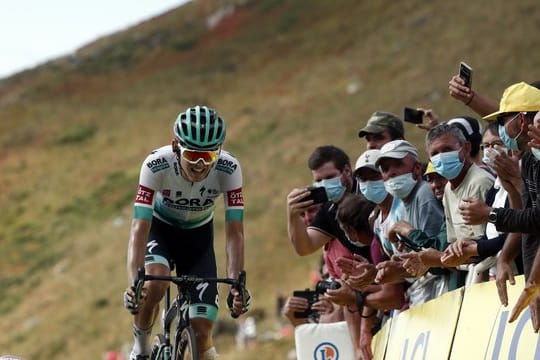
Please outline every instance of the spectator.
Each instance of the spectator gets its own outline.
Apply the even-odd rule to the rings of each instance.
[[[438,234],[444,219],[443,210],[426,183],[422,178],[422,170],[419,161],[417,148],[405,140],[397,140],[388,143],[383,146],[375,165],[380,167],[386,190],[396,198],[401,199],[403,205],[391,210],[390,214],[395,222],[402,220],[406,221],[414,228],[424,231],[430,238]],[[403,262],[398,259],[392,259],[378,264],[376,282],[385,283],[399,282],[406,278],[408,274],[403,266]],[[416,244],[420,247],[425,244]]]
[[[497,102],[481,94],[466,86],[464,81],[458,74],[453,76],[449,82],[449,93],[453,98],[462,102],[481,116],[485,116],[497,110],[498,107]]]
[[[513,310],[510,320],[514,321],[522,310],[529,304],[535,332],[539,330],[540,302],[537,295],[540,282],[540,258],[538,254],[540,227],[538,220],[540,216],[540,211],[538,207],[538,185],[540,181],[540,161],[536,159],[530,150],[528,133],[529,125],[540,119],[537,113],[540,108],[540,91],[534,87],[522,82],[509,86],[503,93],[498,111],[485,117],[486,120],[497,120],[501,139],[509,149],[524,151],[521,160],[521,173],[525,183],[525,195],[526,203],[522,209],[521,204],[513,195],[521,189],[507,189],[511,208],[493,208],[476,199],[465,199],[466,204],[462,207],[462,216],[468,224],[483,224],[489,222],[495,225],[497,230],[505,232],[520,231],[526,234],[523,238],[505,242],[497,264],[497,285],[501,302],[507,306],[506,280],[514,283],[511,263],[519,252],[520,240],[521,244],[525,277],[527,281],[523,292]],[[505,158],[505,154],[499,154],[494,161],[496,165],[498,157]]]
[[[347,277],[345,282],[354,289],[357,295],[357,311],[362,312],[360,339],[360,347],[363,360],[372,358],[371,347],[371,340],[378,324],[377,317],[378,310],[387,311],[393,309],[401,309],[404,303],[404,289],[402,283],[377,285],[372,283],[376,270],[374,265],[360,259],[350,259],[345,258],[337,260]],[[372,258],[382,258],[382,250],[378,239],[373,236],[373,232],[367,219],[372,207],[365,198],[357,194],[348,194],[338,207],[337,218],[340,225],[351,240],[370,245]]]
[[[458,208],[463,197],[473,197],[485,199],[485,195],[493,184],[494,180],[492,176],[473,163],[470,155],[471,143],[466,140],[461,130],[452,125],[441,124],[429,131],[426,138],[426,148],[436,172],[448,179],[443,198],[443,205],[446,219],[447,235],[447,241],[450,243],[458,239],[468,238],[475,239],[483,235],[485,230],[485,225],[477,226],[465,225]]]
[[[392,206],[400,206],[401,201],[399,198],[395,198],[387,192],[380,172],[375,163],[379,156],[381,150],[375,149],[364,151],[356,161],[354,176],[357,181],[361,194],[368,200],[377,205],[372,217],[375,217],[373,225],[373,231],[377,238],[385,254],[389,257],[392,255],[395,249],[392,244],[388,241],[387,234],[388,230],[393,224],[392,219],[389,215]]]
[[[380,149],[385,144],[393,140],[404,139],[404,129],[402,120],[396,115],[392,113],[379,111],[373,113],[367,122],[366,126],[359,131],[358,136],[361,138],[366,137],[367,149]]]
[[[466,140],[471,143],[471,147],[470,154],[472,162],[484,170],[490,173],[494,177],[496,176],[494,170],[490,167],[482,162],[482,155],[480,147],[482,140],[482,128],[478,120],[472,117],[468,116],[459,116],[448,121],[447,123],[457,127],[461,130],[464,135]]]
[[[289,239],[298,255],[303,256],[313,253],[335,238],[352,252],[370,260],[370,247],[360,246],[349,241],[337,223],[336,216],[337,205],[343,200],[345,194],[353,192],[356,188],[352,173],[349,157],[342,149],[331,145],[317,147],[308,159],[308,165],[312,173],[316,185],[325,187],[329,201],[323,205],[310,225],[306,226],[301,216],[302,211],[312,204],[312,200],[304,201],[309,192],[306,188],[296,188],[289,193],[287,201],[288,225]],[[356,301],[355,292],[348,286],[343,286],[333,292],[330,300],[339,305],[354,305]],[[358,352],[359,348],[358,341],[359,337],[360,317],[358,313],[345,312],[345,317],[350,330],[351,339]]]
[[[444,193],[444,189],[448,180],[436,172],[431,161],[428,164],[424,173],[424,176],[432,191],[436,199],[440,202],[442,207],[442,202]]]

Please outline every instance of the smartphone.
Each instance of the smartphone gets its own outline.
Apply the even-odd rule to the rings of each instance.
[[[459,71],[459,77],[463,79],[466,87],[471,88],[472,84],[472,77],[473,71],[472,67],[467,64],[464,62],[460,62]]]
[[[406,248],[413,251],[418,252],[422,250],[420,246],[417,245],[408,238],[399,234],[396,234],[397,237],[399,242],[404,244]]]
[[[423,118],[424,112],[421,110],[417,110],[413,108],[408,107],[404,107],[404,121],[411,123],[418,124],[422,123],[423,122]]]
[[[324,203],[328,201],[328,199],[326,191],[324,187],[309,187],[306,189],[310,191],[310,193],[307,197],[303,199],[303,201],[312,200],[314,204]]]
[[[299,312],[294,312],[294,316],[297,318],[306,318],[315,312],[317,312],[312,309],[312,305],[317,301],[318,301],[318,294],[316,291],[307,289],[305,290],[297,290],[293,292],[293,296],[297,297],[301,297],[307,299],[308,303],[308,307],[305,311]]]

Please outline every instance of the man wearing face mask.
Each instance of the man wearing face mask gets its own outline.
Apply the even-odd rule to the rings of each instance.
[[[492,187],[494,179],[490,174],[473,163],[470,153],[471,143],[467,141],[461,129],[454,125],[450,125],[452,120],[445,124],[438,125],[427,133],[426,140],[426,148],[432,164],[438,174],[446,178],[448,182],[444,189],[443,204],[446,220],[447,240],[450,244],[458,239],[477,239],[485,234],[485,224],[477,225],[466,225],[460,214],[459,208],[462,198],[473,197],[485,200],[486,193]]]
[[[301,256],[306,256],[325,246],[331,246],[332,242],[338,241],[353,253],[360,255],[371,262],[370,245],[363,243],[349,240],[339,225],[336,219],[337,206],[344,198],[346,193],[352,193],[356,188],[348,155],[341,149],[332,145],[318,146],[308,159],[308,166],[311,171],[315,186],[324,187],[329,201],[325,202],[309,226],[304,223],[301,213],[313,204],[313,200],[305,200],[310,193],[307,187],[293,189],[288,195],[287,202],[288,236],[297,254]],[[339,279],[340,288],[332,291],[332,295],[326,298],[339,305],[354,306],[357,301],[354,290]],[[360,316],[359,312],[344,311],[344,315],[348,325],[351,338],[357,352],[360,352]]]
[[[517,238],[513,241],[506,241],[497,264],[497,284],[500,300],[506,306],[508,302],[506,288],[506,279],[514,285],[514,279],[508,265],[522,250],[524,273],[527,281],[524,290],[517,303],[510,317],[510,321],[514,321],[525,307],[530,303],[531,317],[534,328],[537,332],[540,327],[540,303],[538,295],[540,291],[540,258],[538,254],[538,246],[540,242],[540,217],[538,188],[540,183],[540,162],[531,151],[528,132],[529,126],[540,119],[540,90],[523,82],[509,86],[504,92],[500,102],[499,111],[485,117],[487,121],[497,120],[499,127],[499,134],[506,147],[513,150],[521,150],[523,154],[521,160],[521,174],[524,181],[523,205],[513,200],[509,191],[509,197],[511,208],[493,208],[476,199],[465,199],[466,204],[462,209],[462,215],[466,222],[472,224],[479,224],[489,222],[495,225],[498,231],[524,233],[523,238]],[[493,162],[497,165],[497,156]],[[499,154],[503,159],[505,154]]]
[[[422,178],[422,167],[419,161],[417,149],[410,143],[404,140],[395,140],[384,145],[376,162],[381,172],[385,187],[388,193],[402,201],[402,206],[391,210],[390,214],[395,222],[402,220],[407,222],[415,229],[420,229],[430,238],[434,238],[439,232],[444,219],[444,215],[441,205],[434,196],[429,186]],[[378,273],[375,281],[382,283],[399,281],[408,276],[401,262],[392,260],[378,264]]]

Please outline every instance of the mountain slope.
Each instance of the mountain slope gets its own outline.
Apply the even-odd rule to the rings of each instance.
[[[447,95],[447,84],[462,59],[474,67],[474,88],[496,99],[509,83],[536,80],[538,49],[535,33],[540,26],[540,10],[535,1],[450,2],[410,0],[401,2],[260,0],[238,2],[233,12],[209,30],[207,19],[232,1],[196,1],[123,32],[99,40],[79,50],[75,56],[55,60],[39,68],[0,81],[0,178],[7,191],[1,192],[0,247],[5,259],[0,265],[2,333],[0,352],[17,353],[33,359],[69,358],[96,359],[105,349],[118,348],[130,341],[130,316],[122,309],[121,296],[125,283],[125,256],[131,209],[140,163],[151,149],[170,142],[172,124],[178,112],[193,104],[205,103],[216,108],[228,122],[227,148],[240,158],[244,171],[246,199],[246,266],[257,309],[266,311],[267,319],[259,324],[260,331],[273,329],[275,294],[308,286],[307,273],[317,262],[317,256],[298,258],[287,241],[285,206],[287,193],[294,187],[307,185],[311,180],[304,161],[316,145],[330,143],[343,147],[354,161],[366,146],[356,133],[373,111],[386,110],[401,114],[403,106],[434,108],[443,119],[469,111]],[[257,359],[282,357],[293,343],[289,340],[257,345]],[[216,220],[216,249],[223,259],[223,219],[220,211]],[[407,137],[422,148],[424,133],[406,124]],[[220,352],[226,354],[232,338],[219,337]],[[242,355],[230,355],[230,359],[253,358],[253,351]]]

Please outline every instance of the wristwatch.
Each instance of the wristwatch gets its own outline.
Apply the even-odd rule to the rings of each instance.
[[[489,214],[488,217],[488,222],[494,224],[496,224],[497,220],[497,212],[495,210],[497,209],[492,209]]]

